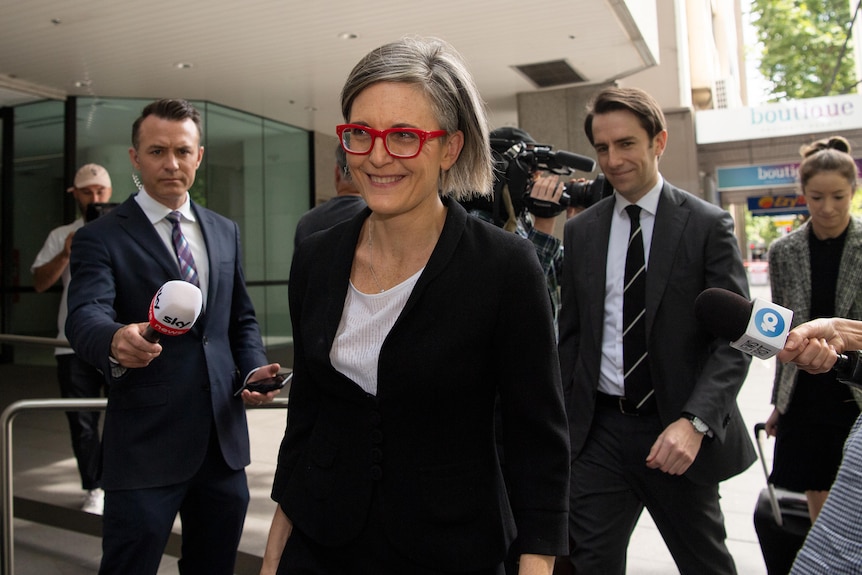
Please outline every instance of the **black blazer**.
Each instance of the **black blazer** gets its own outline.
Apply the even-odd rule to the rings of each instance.
[[[210,271],[206,309],[190,332],[178,337],[161,337],[162,354],[145,368],[128,370],[121,379],[111,379],[109,359],[111,339],[116,330],[126,324],[147,321],[150,300],[164,282],[180,278],[178,263],[132,196],[115,209],[77,231],[73,241],[66,333],[74,349],[84,360],[102,370],[110,387],[103,436],[103,484],[106,489],[127,489],[169,485],[190,479],[205,457],[210,430],[216,430],[224,459],[232,469],[240,469],[250,462],[247,425],[243,401],[232,396],[249,370],[267,363],[253,307],[244,284],[238,226],[232,221],[193,204],[207,247]]]
[[[716,437],[703,443],[697,458],[685,475],[697,483],[713,484],[739,473],[755,461],[754,449],[735,399],[746,377],[750,357],[730,347],[728,342],[713,337],[694,317],[694,300],[705,288],[720,287],[748,297],[748,284],[729,213],[665,182],[658,204],[647,273],[646,314],[647,345],[659,414],[664,427],[678,419],[685,412],[695,414],[707,423]],[[560,323],[560,352],[562,375],[567,397],[573,458],[578,455],[589,433],[595,406],[601,357],[606,268],[612,212],[616,198],[612,195],[565,223],[565,252]]]
[[[370,396],[331,366],[329,355],[342,314],[355,247],[368,209],[344,224],[312,236],[298,247],[291,270],[290,303],[295,342],[295,361],[286,434],[282,444],[272,495],[298,529],[324,545],[341,545],[362,531],[375,488],[382,499],[388,538],[411,559],[438,569],[475,570],[501,563],[518,529],[517,551],[555,555],[566,553],[568,440],[551,312],[545,281],[532,245],[522,238],[468,216],[461,205],[448,200],[448,213],[442,234],[405,307],[385,341],[379,357],[378,395]],[[497,392],[501,398],[509,498],[495,449],[494,408]]]

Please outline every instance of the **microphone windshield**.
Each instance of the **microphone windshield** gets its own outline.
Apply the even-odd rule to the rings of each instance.
[[[172,280],[165,283],[158,291],[152,300],[149,310],[149,327],[159,334],[172,336],[181,335],[189,331],[199,316],[202,306],[202,294],[200,289],[193,284],[180,280]]]
[[[699,294],[695,300],[694,309],[697,320],[714,335],[730,342],[738,340],[746,331],[752,313],[753,303],[735,292],[720,288],[708,288]]]
[[[553,153],[554,159],[561,164],[570,168],[586,172],[594,171],[596,162],[592,158],[574,153],[560,150]]]

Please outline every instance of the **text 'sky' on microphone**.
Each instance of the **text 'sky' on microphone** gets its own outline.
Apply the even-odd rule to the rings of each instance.
[[[189,331],[199,316],[202,306],[202,294],[200,289],[193,284],[180,280],[171,280],[162,285],[153,298],[149,310],[148,318],[149,324],[142,335],[146,339],[153,343],[157,343],[162,335],[174,336],[183,334]]]

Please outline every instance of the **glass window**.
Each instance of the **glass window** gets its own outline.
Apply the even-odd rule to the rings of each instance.
[[[309,194],[312,187],[311,174],[311,139],[308,132],[266,120],[264,124],[264,187],[263,204],[265,209],[267,226],[264,237],[266,295],[265,304],[267,315],[264,334],[269,348],[291,350],[292,337],[287,294],[287,283],[294,247],[293,242],[296,225],[300,217],[307,211]],[[278,358],[283,364],[289,360]]]
[[[307,209],[311,190],[311,139],[305,130],[207,102],[192,102],[202,114],[204,157],[191,193],[195,201],[237,222],[240,228],[246,279],[272,360],[290,365],[291,332],[287,302],[287,285],[296,222]],[[14,228],[13,271],[6,275],[5,287],[17,292],[11,306],[9,329],[11,333],[56,337],[56,312],[60,296],[59,284],[48,294],[34,294],[29,267],[51,230],[77,217],[71,197],[62,192],[71,182],[64,182],[64,121],[75,122],[75,167],[94,161],[109,170],[113,186],[112,201],[123,202],[136,192],[129,155],[132,124],[151,99],[76,98],[74,107],[53,100],[14,107],[14,172],[12,180],[14,214],[3,217],[4,225]],[[75,117],[66,119],[66,109],[74,109]]]
[[[59,284],[47,293],[38,294],[29,289],[34,285],[30,268],[48,235],[54,228],[72,221],[67,206],[72,200],[65,192],[64,171],[64,102],[43,101],[14,107],[14,133],[11,216],[4,214],[5,225],[10,226],[12,235],[11,268],[7,281],[11,283],[7,288],[16,293],[11,300],[7,328],[9,333],[57,338],[57,315],[61,292]],[[16,361],[27,363],[53,362],[53,349],[18,345],[15,350]]]

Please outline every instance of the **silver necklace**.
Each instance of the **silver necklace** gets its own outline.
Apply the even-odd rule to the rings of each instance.
[[[383,293],[385,291],[378,279],[373,266],[373,257],[374,253],[373,248],[373,233],[372,235],[373,224],[369,221],[368,241],[367,241],[369,249],[369,269],[372,277],[379,291],[379,293]]]

